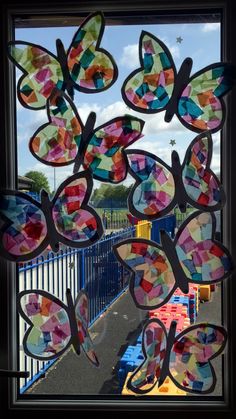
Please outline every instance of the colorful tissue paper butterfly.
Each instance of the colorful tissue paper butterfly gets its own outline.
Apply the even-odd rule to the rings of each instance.
[[[174,114],[176,114],[181,123],[187,128],[196,132],[201,132],[208,129],[214,132],[218,131],[223,125],[225,117],[225,107],[222,97],[232,88],[235,78],[235,69],[232,65],[225,63],[215,63],[208,66],[199,71],[190,77],[192,65],[192,58],[187,58],[184,60],[178,73],[177,73],[173,59],[169,50],[165,44],[153,35],[145,31],[142,31],[139,42],[139,53],[140,67],[131,73],[124,82],[121,90],[123,99],[128,106],[136,111],[149,114],[157,113],[161,111],[166,111],[165,116],[165,121],[170,122]]]
[[[52,166],[62,166],[74,163],[74,174],[78,171],[82,164],[85,170],[89,168],[94,178],[98,180],[113,183],[118,183],[124,180],[127,174],[128,164],[124,149],[140,138],[144,123],[141,119],[128,115],[117,117],[94,129],[96,118],[96,114],[91,112],[84,127],[82,122],[75,106],[69,97],[55,89],[47,103],[47,110],[49,122],[39,127],[30,140],[29,147],[32,154],[42,163]]]
[[[16,262],[24,261],[33,259],[45,250],[49,244],[54,252],[59,251],[59,242],[64,244],[73,248],[83,248],[91,245],[101,238],[103,231],[102,223],[100,218],[93,208],[88,205],[88,203],[92,190],[93,183],[90,174],[86,172],[81,172],[68,178],[61,184],[52,200],[50,200],[47,191],[41,190],[41,203],[35,200],[25,193],[13,190],[5,190],[0,195],[0,215],[3,221],[3,224],[0,230],[0,254],[7,259]]]
[[[66,295],[67,301],[67,305],[54,296],[47,292],[33,289],[34,290],[23,291],[18,294],[17,299],[17,305],[19,313],[30,326],[24,335],[23,344],[24,352],[29,356],[36,359],[45,361],[57,358],[61,355],[72,345],[77,355],[79,355],[81,347],[91,363],[96,366],[100,365],[94,350],[94,346],[88,331],[89,319],[89,304],[87,295],[84,291],[80,291],[74,303],[72,298],[70,289],[67,289]]]
[[[127,383],[128,388],[137,394],[144,395],[148,393],[156,386],[160,387],[164,382],[165,379],[168,375],[177,387],[187,392],[205,394],[210,393],[214,390],[216,383],[216,375],[213,367],[210,361],[221,354],[225,347],[227,340],[227,332],[223,327],[208,323],[199,323],[184,330],[175,337],[176,327],[177,323],[172,321],[168,335],[162,322],[157,319],[153,320],[149,320],[144,327],[142,339],[142,349],[145,357],[144,361],[131,375]]]
[[[99,47],[103,35],[105,22],[102,12],[95,12],[87,17],[81,25],[74,36],[67,53],[60,39],[56,40],[57,56],[38,45],[22,41],[11,41],[8,45],[8,51],[9,57],[13,62],[23,73],[18,82],[17,88],[18,98],[22,106],[31,109],[43,109],[54,87],[68,92],[69,96],[73,99],[75,90],[87,93],[94,93],[102,91],[111,87],[118,77],[118,70],[115,62],[111,55],[105,50]]]
[[[204,132],[196,137],[191,143],[188,148],[182,165],[180,163],[179,154],[175,151],[172,152],[172,167],[169,167],[163,160],[148,152],[139,150],[134,150],[130,149],[125,152],[129,162],[129,172],[136,181],[131,190],[128,197],[128,207],[130,212],[135,216],[141,219],[153,220],[168,214],[177,204],[182,212],[186,212],[187,203],[200,210],[209,212],[218,210],[224,206],[226,198],[222,187],[219,180],[210,168],[212,153],[212,138],[210,132]]]
[[[162,230],[160,232],[162,246],[152,241],[140,238],[133,238],[125,240],[114,245],[113,248],[116,256],[122,265],[132,273],[129,285],[130,291],[134,301],[137,307],[146,310],[157,308],[163,306],[170,298],[176,289],[179,287],[184,294],[188,293],[189,283],[202,284],[213,284],[221,281],[230,275],[234,269],[233,262],[228,250],[219,242],[215,241],[214,238],[216,223],[215,215],[211,213],[203,213],[196,211],[188,217],[186,221],[180,227],[173,242],[166,231]]]

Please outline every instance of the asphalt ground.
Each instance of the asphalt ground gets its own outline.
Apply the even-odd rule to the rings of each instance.
[[[91,335],[100,364],[98,368],[92,366],[83,353],[78,356],[71,350],[62,356],[55,363],[48,371],[44,378],[37,381],[27,392],[27,394],[54,395],[83,395],[120,394],[118,377],[119,361],[126,349],[130,345],[135,345],[137,338],[141,332],[143,323],[147,317],[146,311],[141,310],[136,307],[128,291],[126,291],[93,325],[90,330]],[[206,321],[217,324],[221,324],[221,290],[218,286],[218,290],[212,293],[212,302],[201,303],[199,313],[197,319],[197,323]],[[215,390],[211,395],[220,396],[222,386],[221,377],[222,359],[219,357],[212,361],[218,378]]]

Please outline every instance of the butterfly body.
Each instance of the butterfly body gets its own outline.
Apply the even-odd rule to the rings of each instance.
[[[178,256],[174,246],[173,247],[173,242],[168,234],[165,230],[161,230],[160,233],[160,238],[163,250],[164,249],[165,249],[165,253],[171,265],[174,276],[176,279],[176,284],[174,289],[178,288],[185,294],[187,294],[189,289],[188,280],[183,270],[178,262]]]
[[[178,117],[178,102],[182,92],[183,92],[185,86],[187,85],[191,71],[192,65],[192,59],[190,58],[186,58],[183,62],[178,73],[176,75],[176,84],[175,82],[173,93],[166,107],[165,117],[164,118],[165,122],[171,122],[172,119],[175,113]]]
[[[171,157],[172,163],[171,167],[161,159],[148,152],[139,150],[134,150],[130,149],[125,152],[129,162],[129,172],[136,181],[132,188],[128,197],[128,206],[131,213],[139,218],[153,220],[168,214],[177,204],[181,212],[185,212],[187,204],[200,210],[215,211],[223,207],[225,200],[225,194],[218,178],[210,168],[212,153],[212,138],[208,131],[197,136],[190,144],[186,152],[183,163],[181,165],[178,153],[174,150]]]
[[[81,91],[87,93],[96,93],[107,89],[114,83],[118,75],[118,70],[115,62],[109,52],[99,47],[103,35],[105,22],[102,13],[96,11],[85,19],[74,36],[67,52],[66,52],[61,40],[57,39],[56,43],[57,55],[53,54],[45,48],[38,45],[22,41],[11,41],[8,45],[9,58],[23,73],[18,82],[17,89],[18,98],[22,106],[31,109],[41,109],[45,108],[46,102],[55,88],[63,91],[67,91],[69,96],[74,99],[74,90]]]
[[[46,226],[48,233],[49,237],[51,237],[50,242],[50,246],[53,252],[58,252],[59,249],[59,245],[58,240],[54,239],[56,234],[54,224],[52,221],[52,210],[53,206],[52,201],[50,201],[48,194],[45,190],[41,190],[40,194],[41,200],[41,208],[43,213],[44,213],[46,221]]]
[[[77,355],[80,355],[80,348],[82,347],[85,354],[93,365],[98,366],[99,364],[96,354],[93,348],[93,344],[88,331],[89,318],[88,305],[88,299],[87,295],[84,291],[80,291],[74,303],[69,288],[66,292],[67,305],[54,296],[47,292],[40,290],[23,291],[18,294],[17,301],[18,310],[22,317],[30,326],[26,332],[23,341],[23,347],[26,354],[36,359],[43,360],[55,359],[65,352],[71,345]]]
[[[62,90],[66,90],[71,99],[74,100],[74,92],[75,84],[72,79],[69,72],[67,64],[67,57],[65,49],[63,44],[61,40],[57,39],[56,41],[57,57],[59,63],[62,71],[64,83],[64,87],[65,86]]]
[[[83,131],[81,135],[81,141],[80,146],[76,155],[74,163],[73,173],[77,173],[78,172],[81,165],[83,164],[84,156],[86,152],[87,146],[93,134],[94,127],[96,122],[96,116],[95,112],[91,112],[88,117],[83,129]]]
[[[71,333],[71,344],[72,344],[76,354],[79,355],[80,353],[80,343],[78,333],[77,321],[76,320],[74,305],[70,290],[69,289],[66,291],[67,307],[68,315],[70,323]]]
[[[207,323],[199,323],[184,330],[175,337],[177,323],[172,321],[168,332],[160,320],[156,320],[149,320],[144,327],[142,339],[142,350],[145,358],[141,365],[132,373],[127,382],[127,387],[135,393],[141,395],[147,394],[156,386],[160,387],[164,382],[166,377],[169,376],[175,385],[182,390],[192,393],[205,394],[210,393],[214,390],[216,382],[216,377],[214,369],[211,363],[212,359],[220,355],[224,349],[227,341],[227,332],[223,327]]]

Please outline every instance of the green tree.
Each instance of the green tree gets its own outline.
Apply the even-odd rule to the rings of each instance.
[[[34,182],[32,185],[32,191],[35,192],[39,193],[41,189],[43,189],[50,193],[50,188],[48,180],[44,173],[37,171],[29,171],[23,176],[30,178],[28,179],[32,179]]]
[[[97,189],[95,189],[92,197],[92,201],[93,203],[96,207],[113,206],[115,207],[117,205],[118,207],[122,206],[126,207],[127,205],[127,200],[128,194],[132,185],[128,187],[127,187],[123,185],[115,185],[103,184]]]

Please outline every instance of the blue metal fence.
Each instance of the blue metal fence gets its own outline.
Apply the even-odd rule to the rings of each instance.
[[[42,289],[51,293],[66,303],[66,289],[70,288],[72,296],[75,299],[80,289],[84,288],[87,292],[89,296],[90,312],[90,324],[92,324],[111,303],[123,292],[127,285],[124,278],[129,277],[123,273],[123,269],[114,255],[112,247],[115,243],[135,235],[135,227],[130,227],[122,231],[106,236],[94,245],[85,249],[73,249],[67,248],[63,249],[57,254],[50,252],[37,258],[29,263],[21,264],[19,268],[19,291],[31,289]],[[20,345],[20,370],[30,371],[30,378],[20,380],[20,392],[23,393],[56,361],[37,361],[25,356],[22,348]],[[19,339],[21,343],[27,327],[25,322],[20,317],[19,322]]]

